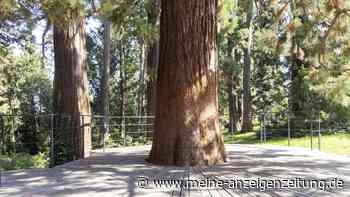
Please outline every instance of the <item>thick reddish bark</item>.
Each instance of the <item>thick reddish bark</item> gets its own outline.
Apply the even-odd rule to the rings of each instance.
[[[73,139],[66,140],[70,143],[65,145],[66,146],[72,147],[72,155],[69,159],[79,159],[89,156],[91,148],[90,116],[81,116],[84,115],[90,115],[90,100],[88,95],[89,87],[88,89],[87,68],[86,59],[85,36],[85,22],[83,17],[79,17],[78,13],[69,24],[64,25],[64,27],[54,27],[54,41],[55,63],[54,90],[54,109],[56,114],[62,114],[67,115],[71,118],[70,125],[73,129],[69,130],[70,131],[57,129],[55,135],[62,138],[64,136],[72,138]]]
[[[155,129],[152,148],[149,161],[155,164],[168,165],[177,165],[181,166],[188,165],[211,165],[225,161],[226,157],[222,134],[219,129],[218,108],[218,91],[216,42],[217,0],[170,0],[162,2],[162,6],[160,38],[160,61],[158,73]]]

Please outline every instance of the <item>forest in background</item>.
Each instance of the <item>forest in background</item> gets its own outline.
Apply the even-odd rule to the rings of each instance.
[[[160,0],[87,1],[53,0],[0,0],[0,112],[4,115],[20,115],[1,118],[2,125],[8,125],[15,122],[15,128],[2,126],[1,134],[1,146],[5,147],[14,140],[28,153],[35,154],[48,151],[46,147],[47,139],[49,132],[39,132],[33,118],[25,115],[37,115],[62,113],[56,109],[60,102],[56,85],[60,87],[71,87],[65,83],[67,74],[55,75],[55,58],[60,58],[62,64],[69,64],[65,58],[76,54],[54,48],[54,43],[62,44],[66,39],[58,27],[68,30],[70,22],[81,18],[80,40],[86,40],[86,76],[82,73],[81,77],[86,79],[88,89],[80,96],[85,98],[73,102],[89,102],[91,109],[84,111],[83,115],[91,114],[117,116],[125,116],[129,115],[144,116],[155,114],[157,74],[159,53],[160,5]],[[350,2],[343,0],[220,0],[218,11],[218,25],[216,41],[218,47],[219,113],[223,116],[222,127],[233,133],[253,131],[261,113],[283,114],[287,113],[299,120],[292,123],[297,125],[308,119],[313,119],[318,116],[329,125],[349,124],[350,114],[350,68],[349,55],[350,51],[349,26]],[[39,141],[35,146],[25,146],[27,141]],[[28,127],[33,131],[28,135]],[[107,128],[96,128],[103,130]]]

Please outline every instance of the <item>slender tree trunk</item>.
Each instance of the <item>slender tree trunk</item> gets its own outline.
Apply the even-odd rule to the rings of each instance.
[[[291,122],[292,126],[295,125],[300,125],[304,124],[302,121],[306,114],[303,110],[304,109],[303,105],[306,101],[303,85],[304,81],[304,77],[302,71],[303,63],[303,59],[302,50],[298,44],[295,32],[289,33],[290,51],[289,57],[290,65],[289,72],[291,84],[290,83],[289,98],[289,109],[292,114],[297,118]],[[290,5],[291,13],[293,19],[295,18],[294,14],[295,6],[295,2],[291,1]]]
[[[11,127],[8,132],[9,133],[8,138],[9,141],[7,141],[13,145],[12,148],[13,152],[16,152],[16,144],[15,146],[16,140],[16,134],[14,126],[15,126],[15,117],[14,115],[16,114],[15,109],[13,105],[14,105],[12,101],[14,100],[14,93],[12,88],[9,93],[8,91],[7,97],[9,106],[9,112],[10,112],[12,116],[8,119],[11,119]]]
[[[169,0],[162,2],[161,26],[160,39],[160,61],[158,73],[157,90],[157,99],[155,129],[152,148],[149,159],[150,163],[165,165],[177,165],[181,166],[188,165],[211,165],[225,161],[226,157],[222,134],[219,125],[218,102],[217,56],[216,36],[217,30],[217,0]]]
[[[127,106],[127,99],[125,90],[126,88],[127,83],[125,70],[124,67],[124,49],[121,42],[121,44],[119,46],[119,51],[120,65],[119,76],[120,80],[119,82],[120,100],[120,105],[119,114],[122,118],[123,117]]]
[[[145,59],[146,55],[145,54],[145,46],[143,41],[141,39],[140,44],[140,57],[139,55],[140,68],[139,72],[140,72],[139,76],[139,80],[138,99],[138,110],[137,115],[139,116],[138,121],[138,131],[141,132],[142,128],[142,117],[144,113],[144,102],[145,90],[144,92],[145,82]]]
[[[248,40],[248,44],[246,48],[244,50],[244,59],[243,80],[243,93],[242,124],[242,132],[250,131],[252,128],[252,124],[251,103],[251,83],[250,85],[251,77],[251,51],[253,36],[253,22],[252,18],[253,12],[253,4],[252,0],[250,1],[250,5],[249,12],[247,18],[247,22],[249,31]]]
[[[120,105],[119,114],[120,118],[121,116],[119,124],[121,125],[120,130],[121,134],[121,138],[124,139],[126,138],[125,131],[126,133],[125,128],[124,123],[125,125],[125,120],[124,115],[125,117],[125,111],[127,111],[128,104],[126,103],[128,102],[127,97],[127,76],[126,69],[124,64],[125,60],[125,50],[123,41],[121,40],[118,47],[119,57],[120,61],[119,74],[120,81],[119,81],[120,101]]]
[[[233,133],[237,131],[237,129],[239,118],[238,114],[239,108],[238,102],[237,87],[238,80],[236,80],[236,74],[234,70],[233,65],[229,65],[231,66],[225,71],[226,79],[226,91],[228,95],[229,118],[229,132],[233,134]],[[233,39],[231,34],[228,38],[228,40],[227,57],[232,60],[232,64],[236,62],[236,54],[233,54],[234,50],[234,44]]]
[[[232,133],[236,132],[238,130],[239,124],[238,126],[239,120],[239,107],[238,102],[237,87],[235,84],[234,76],[233,78],[232,76],[230,80],[229,78],[227,81],[227,91],[229,102],[229,131]]]
[[[229,117],[229,132],[233,134],[237,129],[235,122],[235,111],[234,106],[235,98],[233,94],[233,83],[232,79],[227,79],[227,91],[228,97]]]
[[[102,100],[103,115],[104,117],[103,121],[102,144],[100,145],[103,145],[103,140],[104,142],[108,141],[109,137],[109,107],[110,87],[109,82],[110,74],[111,54],[111,24],[109,21],[105,21],[104,24],[104,63],[102,77]]]
[[[138,99],[137,106],[138,104],[137,110],[137,114],[138,116],[142,116],[143,112],[144,93],[144,70],[145,66],[144,64],[145,56],[144,52],[145,52],[144,48],[144,44],[143,41],[140,41],[140,46],[139,63],[140,63],[139,68],[139,73],[138,90]]]
[[[28,120],[23,120],[28,123],[28,128],[32,128],[30,133],[27,139],[23,139],[28,142],[27,146],[31,147],[29,149],[31,155],[35,155],[39,152],[39,148],[37,143],[39,142],[38,137],[39,126],[37,122],[37,118],[36,116],[37,112],[35,108],[35,104],[34,95],[30,95],[30,111],[31,115],[33,115],[32,117],[28,117],[28,119],[24,116],[23,118]]]
[[[303,111],[304,107],[304,103],[308,102],[307,101],[305,94],[304,81],[304,76],[302,72],[303,65],[303,61],[302,60],[298,58],[298,54],[297,54],[300,48],[298,47],[296,43],[292,44],[295,47],[292,52],[290,61],[290,78],[291,82],[290,89],[290,97],[289,103],[291,112],[295,115],[293,116],[295,116],[300,118],[306,116],[307,111]]]
[[[71,14],[72,21],[64,27],[54,26],[54,33],[55,70],[54,81],[54,110],[56,114],[70,115],[72,128],[70,131],[64,130],[56,130],[55,136],[63,138],[64,136],[70,138],[67,143],[62,145],[61,148],[72,147],[71,151],[72,155],[67,155],[68,160],[85,158],[90,155],[91,145],[90,116],[82,116],[85,115],[90,115],[91,111],[90,106],[89,91],[87,75],[86,53],[85,26],[84,18],[80,16],[77,11],[72,11]],[[66,133],[71,131],[71,134]]]
[[[120,63],[119,68],[119,78],[120,78],[118,87],[119,87],[120,96],[119,99],[120,104],[119,107],[119,116],[121,116],[123,115],[124,107],[124,80],[123,65],[122,48],[121,44],[119,44],[118,50]]]
[[[157,72],[159,61],[159,39],[157,38],[152,44],[151,42],[149,49],[148,48],[147,69],[147,73],[148,77],[147,82],[147,114],[149,115],[153,115],[155,114],[156,102],[156,92]],[[160,16],[160,5],[161,1],[159,0],[153,0],[152,3],[152,7],[150,12],[148,15],[149,20],[152,25],[157,29],[159,28]]]

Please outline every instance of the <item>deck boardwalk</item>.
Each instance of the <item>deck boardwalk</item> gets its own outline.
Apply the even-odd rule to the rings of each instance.
[[[146,146],[109,149],[104,153],[96,150],[91,158],[73,162],[51,169],[23,170],[3,173],[2,182],[0,189],[0,196],[43,197],[79,196],[84,197],[130,197],[147,196],[151,197],[162,196],[189,196],[193,197],[220,196],[311,196],[345,196],[350,196],[350,158],[331,155],[303,149],[272,146],[244,145],[226,145],[229,158],[229,162],[213,167],[166,167],[150,165],[144,162],[150,148]],[[297,189],[290,188],[264,191],[232,189],[228,187],[224,188],[213,187],[209,188],[188,187],[158,188],[151,182],[153,178],[158,178],[186,180],[214,180],[245,179],[266,180],[292,178],[317,179],[331,179],[336,177],[344,181],[344,188],[331,191],[323,191],[315,188]],[[141,189],[137,184],[139,177],[148,177],[150,184]]]

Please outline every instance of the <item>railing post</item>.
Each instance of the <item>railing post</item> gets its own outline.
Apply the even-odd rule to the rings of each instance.
[[[310,138],[310,147],[312,151],[313,149],[313,120],[311,120],[311,125]]]
[[[260,142],[262,145],[263,141],[263,116],[264,116],[263,114],[260,118]]]
[[[104,115],[103,122],[104,129],[102,137],[103,139],[102,138],[103,142],[103,152],[105,152],[106,137],[107,130],[107,126],[106,115]]]
[[[81,118],[82,122],[81,121],[82,126],[81,129],[82,127],[81,135],[79,140],[81,147],[79,148],[82,148],[83,156],[84,159],[86,156],[86,154],[90,154],[89,152],[91,151],[88,149],[86,149],[90,147],[86,147],[86,143],[87,144],[85,140],[86,140],[85,137],[85,114],[84,114],[80,116],[82,117]],[[87,150],[88,152],[88,153],[86,152]]]
[[[1,154],[5,154],[6,150],[6,142],[5,129],[4,125],[5,123],[3,115],[0,114],[0,123],[1,139]]]
[[[291,144],[291,137],[290,122],[290,115],[288,111],[287,119],[288,118],[287,122],[288,126],[288,146],[292,145]]]
[[[321,150],[321,136],[322,138],[321,133],[321,124],[320,120],[321,122],[320,118],[320,114],[319,113],[318,122],[318,148],[320,152]]]
[[[15,127],[15,115],[12,115],[12,120],[11,129],[11,133],[13,136],[12,135],[13,145],[13,152],[16,153],[16,139],[14,125]]]
[[[264,139],[264,143],[266,144],[266,113],[264,116],[264,137],[263,135]]]
[[[103,125],[104,129],[103,134],[103,152],[105,152],[106,144],[106,139],[110,138],[109,137],[109,131],[110,133],[109,128],[110,130],[109,125],[109,118],[108,114],[104,114],[103,119]]]
[[[2,177],[2,172],[3,174],[2,170],[3,171],[1,167],[0,169],[0,188],[1,188],[3,184]]]
[[[123,145],[126,146],[126,135],[125,122],[125,118],[126,117],[122,116],[122,133],[123,141]]]
[[[54,147],[54,142],[55,144],[54,137],[54,114],[51,114],[50,117],[50,168],[54,167],[55,160]]]

